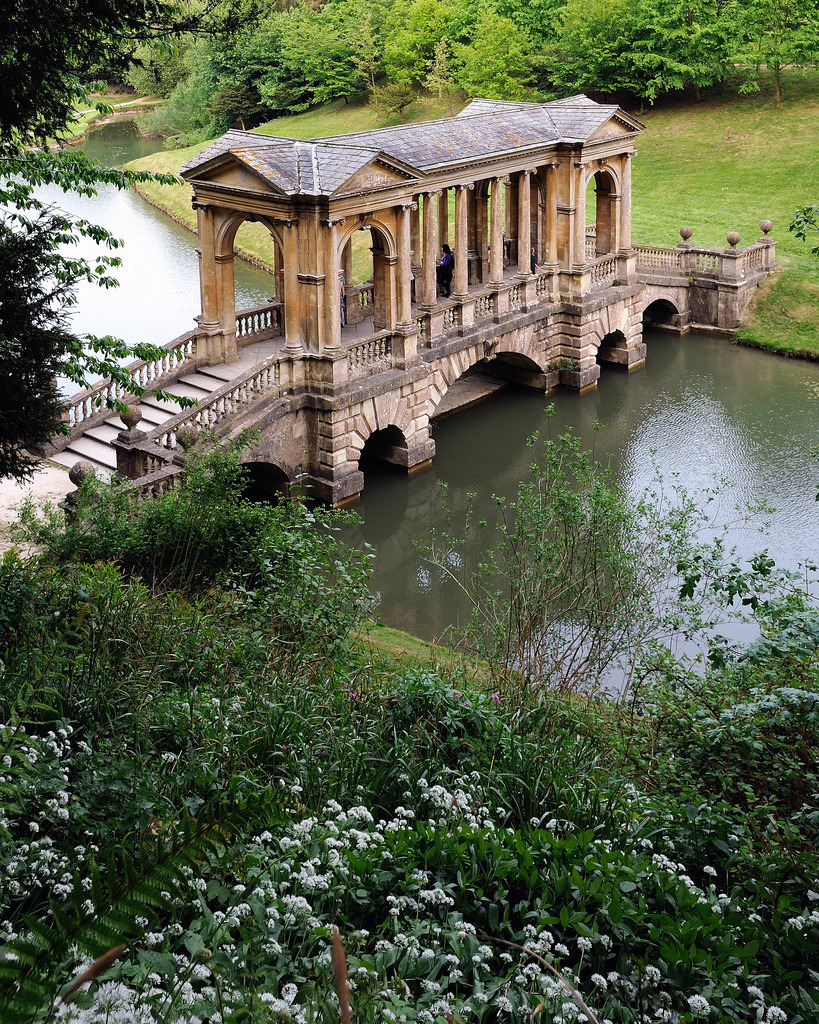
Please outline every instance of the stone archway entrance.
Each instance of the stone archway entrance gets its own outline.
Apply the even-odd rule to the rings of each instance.
[[[256,461],[243,464],[247,479],[244,496],[248,500],[254,502],[276,502],[288,493],[291,483],[286,472],[276,464]]]
[[[359,469],[363,472],[377,464],[385,464],[406,471],[407,467],[407,456],[408,446],[403,433],[396,425],[390,425],[385,428],[373,431],[367,439],[359,457]]]

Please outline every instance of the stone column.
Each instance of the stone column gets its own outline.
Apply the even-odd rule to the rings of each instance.
[[[551,267],[558,264],[557,245],[557,163],[551,163],[546,166],[545,228],[546,242],[544,255],[546,264]]]
[[[301,331],[300,288],[298,274],[299,270],[298,259],[299,252],[298,241],[298,230],[296,222],[289,222],[284,227],[284,253],[283,286],[285,347],[289,354],[303,353],[304,349]]]
[[[200,326],[205,329],[219,326],[218,294],[215,249],[214,215],[212,208],[197,203],[197,214],[199,246],[198,251],[200,266],[200,289],[201,307]]]
[[[489,250],[488,195],[485,181],[481,186],[481,192],[475,196],[476,219],[475,232],[477,249],[479,258],[477,262],[478,280],[483,283],[489,279]]]
[[[496,287],[503,283],[503,223],[502,200],[503,177],[492,178],[490,199],[491,219],[490,271],[490,282]]]
[[[342,350],[341,335],[340,290],[341,256],[339,251],[338,232],[339,225],[343,226],[345,222],[342,218],[340,221],[327,221],[328,229],[325,236],[325,257],[324,262],[325,270],[326,290],[324,307],[325,325],[324,337],[325,341],[325,350],[329,356]]]
[[[353,261],[351,239],[349,239],[344,246],[341,258],[341,269],[344,274],[345,279],[345,283],[348,288],[353,285]]]
[[[412,322],[411,305],[411,276],[412,272],[411,259],[411,212],[414,204],[399,205],[396,212],[397,232],[397,256],[398,260],[397,269],[398,277],[397,320],[400,325],[408,325]]]
[[[631,154],[625,154],[623,161],[622,169],[621,196],[619,214],[619,247],[620,251],[632,249],[631,234],[631,225],[632,167]]]
[[[420,194],[413,197],[412,205],[410,209],[410,233],[411,259],[413,280],[412,285],[412,302],[421,302],[423,298],[422,290],[423,286],[422,277],[421,235],[420,226],[420,212],[421,198]]]
[[[577,269],[586,264],[585,249],[586,207],[586,192],[583,185],[584,167],[577,162],[573,168],[573,188],[574,196],[573,265]]]
[[[435,206],[436,192],[424,192],[423,211],[423,305],[427,308],[434,308],[437,304],[437,289],[436,276],[437,252],[435,214]]]
[[[219,317],[222,327],[222,341],[223,361],[229,362],[238,358],[236,338],[235,290],[234,277],[234,254],[231,247],[231,252],[216,255],[216,271],[219,299]]]
[[[466,184],[456,185],[455,204],[455,248],[456,252],[453,287],[453,297],[461,299],[465,298],[468,292],[468,214],[467,209],[468,191],[471,186]]]
[[[531,246],[531,199],[530,170],[522,170],[518,178],[518,276],[531,276],[530,252]]]
[[[518,214],[519,192],[518,183],[519,179],[513,179],[507,176],[505,180],[505,242],[508,248],[509,262],[517,261],[518,251],[518,227],[519,221]]]
[[[273,239],[274,253],[275,285],[275,299],[281,303],[284,292],[283,256],[281,248],[277,242]]]

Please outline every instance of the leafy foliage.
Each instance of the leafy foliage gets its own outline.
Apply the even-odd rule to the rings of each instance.
[[[356,1020],[530,1019],[533,1012],[574,1022],[580,1011],[566,984],[581,992],[590,1019],[632,1022],[658,1014],[687,1023],[712,1017],[734,1022],[813,1020],[819,1000],[812,964],[819,946],[819,917],[811,901],[816,878],[819,612],[807,591],[761,556],[746,570],[703,552],[680,568],[676,587],[729,607],[744,601],[758,622],[758,639],[740,646],[706,634],[707,658],[692,666],[658,644],[646,644],[626,702],[531,688],[516,671],[498,671],[490,691],[434,668],[382,660],[348,641],[365,607],[361,559],[335,542],[334,519],[292,505],[260,511],[242,503],[238,448],[208,455],[192,467],[190,488],[148,508],[98,490],[86,493],[75,529],[52,518],[26,528],[45,547],[37,560],[6,556],[0,574],[0,988],[17,1019],[49,1020],[57,993],[88,968],[88,981],[57,1014],[65,1022],[293,1019],[298,1024],[337,1019],[328,957],[332,924],[343,929]],[[532,484],[533,503],[518,502],[508,536],[560,545],[559,531],[543,528],[542,512],[553,500],[563,532],[594,539],[603,516],[626,556],[633,519],[627,504],[571,438],[556,442]],[[564,573],[565,594],[613,587],[619,561],[605,546],[598,551],[599,576]],[[89,968],[88,959],[123,946],[122,956]]]

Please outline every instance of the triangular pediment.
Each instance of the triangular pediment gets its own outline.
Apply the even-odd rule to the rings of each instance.
[[[366,165],[357,170],[333,192],[333,196],[360,193],[403,184],[416,178],[418,175],[379,158],[368,161]]]
[[[588,143],[608,140],[631,135],[642,130],[642,124],[618,113],[611,117],[588,137],[586,141]]]
[[[241,159],[231,153],[216,165],[199,172],[196,176],[198,180],[204,180],[213,185],[222,185],[230,188],[281,196],[286,194],[284,190],[276,185],[269,177],[249,166]]]

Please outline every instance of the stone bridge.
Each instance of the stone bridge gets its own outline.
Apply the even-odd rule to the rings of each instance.
[[[167,345],[163,358],[129,367],[136,383],[198,401],[189,409],[145,398],[120,419],[105,404],[120,396],[109,381],[69,399],[65,413],[72,437],[57,440],[49,456],[68,465],[84,460],[134,479],[145,491],[160,492],[184,469],[184,449],[205,429],[223,436],[254,427],[262,440],[247,457],[252,472],[270,490],[298,479],[322,500],[337,504],[353,499],[363,488],[362,459],[377,458],[413,470],[434,457],[430,421],[476,398],[474,371],[545,391],[563,385],[581,392],[596,386],[602,361],[633,370],[644,363],[643,321],[682,333],[694,325],[731,333],[758,283],[774,269],[775,244],[764,221],[762,238],[743,250],[732,232],[725,250],[704,250],[692,245],[689,227],[676,248],[634,246],[630,237],[630,162],[640,123],[614,106],[602,106],[580,96],[541,105],[475,100],[457,118],[307,142],[231,131],[181,170],[192,185],[199,218],[202,312],[196,329]],[[275,296],[267,305],[235,314],[233,292],[234,237],[245,220],[264,222],[274,241]],[[440,247],[445,243],[455,252],[451,285],[440,273]],[[365,250],[368,281],[353,285],[353,265]]]

